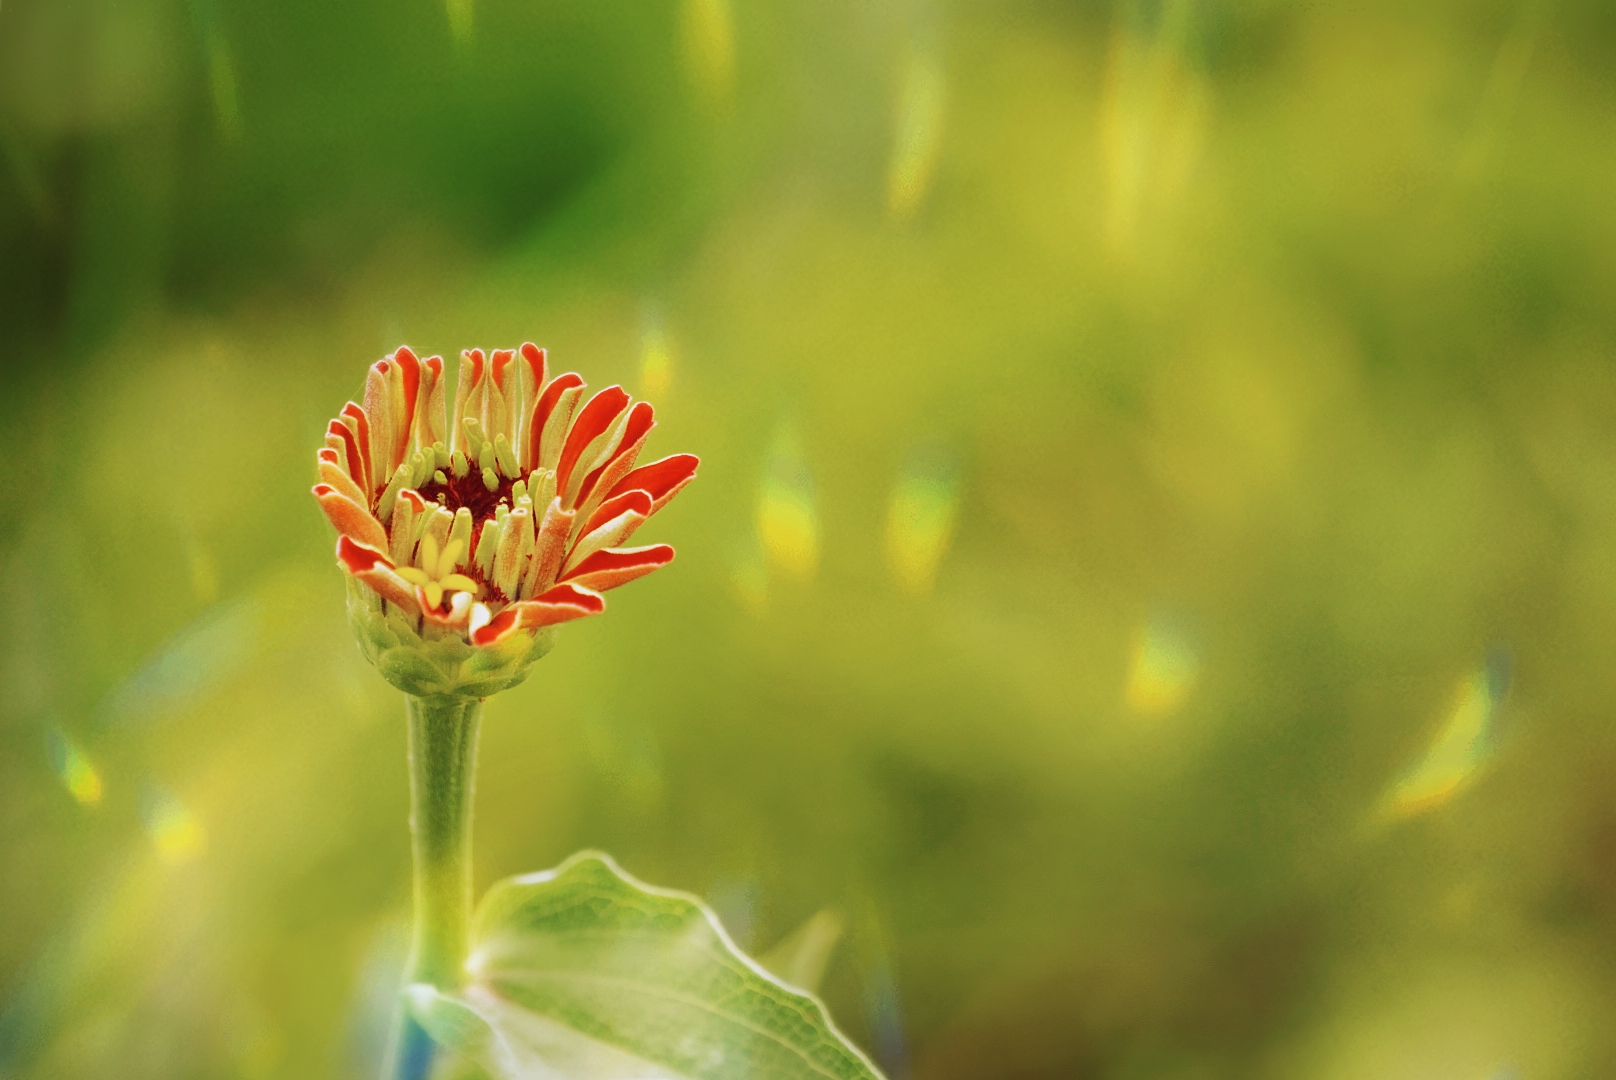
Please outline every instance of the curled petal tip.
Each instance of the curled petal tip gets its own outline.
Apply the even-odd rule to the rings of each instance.
[[[601,613],[605,608],[604,598],[593,590],[564,582],[532,600],[519,602],[503,609],[471,636],[472,644],[480,646],[496,645],[514,633],[526,630],[533,630]]]
[[[419,606],[409,583],[399,576],[394,565],[382,552],[345,536],[339,536],[336,549],[337,562],[345,572],[368,587],[376,594],[410,615],[416,614]]]
[[[379,566],[390,570],[396,568],[384,553],[344,535],[339,535],[336,546],[336,556],[339,563],[349,574],[356,574],[374,569]]]
[[[660,544],[641,548],[617,549],[603,549],[588,556],[565,574],[564,582],[603,592],[644,576],[671,562],[675,557],[675,551],[670,545]]]

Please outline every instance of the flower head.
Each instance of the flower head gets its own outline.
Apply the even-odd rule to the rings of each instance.
[[[410,693],[484,696],[522,680],[529,665],[551,647],[556,624],[604,611],[601,593],[664,566],[675,556],[668,544],[623,547],[643,523],[694,477],[698,458],[683,453],[635,467],[653,423],[653,408],[613,385],[583,402],[584,381],[571,372],[549,379],[545,351],[527,343],[520,350],[464,351],[453,406],[445,427],[443,361],[435,356],[421,361],[405,346],[370,367],[362,405],[350,401],[328,427],[313,494],[338,534],[337,561],[348,576],[350,620],[365,652],[391,682]]]

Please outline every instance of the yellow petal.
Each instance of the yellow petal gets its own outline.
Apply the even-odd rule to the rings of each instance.
[[[440,576],[437,572],[439,553],[438,543],[435,537],[429,534],[422,537],[420,544],[420,564],[429,576],[434,577]]]
[[[430,608],[434,609],[439,608],[443,593],[443,586],[437,582],[428,582],[423,587]]]
[[[456,568],[465,547],[465,542],[458,538],[449,540],[443,551],[437,567],[437,577],[446,579]]]
[[[418,585],[426,585],[431,579],[425,571],[415,567],[399,566],[395,572],[406,581]]]
[[[441,579],[441,584],[445,589],[470,593],[475,596],[481,589],[477,582],[465,575],[456,573],[452,573]]]

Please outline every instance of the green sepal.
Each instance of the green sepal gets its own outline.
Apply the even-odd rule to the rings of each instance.
[[[415,697],[484,698],[524,682],[533,663],[544,656],[555,644],[558,627],[515,632],[495,646],[473,646],[456,630],[442,630],[426,623],[424,634],[396,608],[386,604],[362,583],[348,578],[348,618],[362,653],[392,686]]]

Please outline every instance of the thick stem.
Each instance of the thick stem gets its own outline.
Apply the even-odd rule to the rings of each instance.
[[[408,696],[414,913],[411,951],[405,974],[406,983],[424,983],[449,992],[461,986],[468,948],[471,901],[471,831],[477,739],[482,709],[481,701],[442,697],[424,698]],[[432,1045],[425,1032],[406,1014],[399,1018],[384,1076],[404,1080],[425,1076],[431,1065]]]

